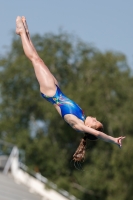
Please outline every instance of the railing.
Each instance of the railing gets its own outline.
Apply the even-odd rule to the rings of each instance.
[[[18,159],[19,155],[19,152],[17,147],[15,146],[14,146],[8,159],[3,171],[4,174],[7,174],[12,164],[12,161],[13,157],[17,157]]]
[[[74,196],[70,194],[68,193],[70,192],[64,191],[66,190],[60,189],[58,188],[57,185],[50,181],[45,177],[40,174],[41,173],[36,173],[28,168],[26,165],[21,162],[19,162],[19,151],[17,147],[15,146],[10,145],[12,144],[7,143],[6,144],[6,145],[11,146],[12,146],[12,150],[9,156],[3,171],[4,174],[7,174],[10,169],[12,168],[13,173],[17,174],[16,173],[18,169],[21,169],[22,170],[39,181],[49,188],[52,189],[61,195],[70,200],[80,200],[78,199]],[[4,143],[6,142],[4,142],[0,140],[0,143]]]
[[[78,199],[74,196],[70,194],[70,193],[62,189],[59,189],[56,184],[55,184],[47,179],[47,178],[43,176],[39,173],[36,173],[28,169],[28,167],[22,163],[19,163],[20,168],[26,172],[30,173],[29,174],[37,179],[48,186],[50,188],[57,191],[59,193],[70,200],[80,200]]]

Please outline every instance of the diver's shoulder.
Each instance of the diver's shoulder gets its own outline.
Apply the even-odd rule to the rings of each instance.
[[[64,120],[74,129],[77,130],[80,124],[84,124],[85,123],[74,115],[72,114],[67,114],[64,116]]]

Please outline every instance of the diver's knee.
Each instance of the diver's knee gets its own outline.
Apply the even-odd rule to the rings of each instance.
[[[33,63],[38,64],[42,64],[43,62],[43,61],[40,57],[35,55],[36,56],[33,55],[31,59]]]

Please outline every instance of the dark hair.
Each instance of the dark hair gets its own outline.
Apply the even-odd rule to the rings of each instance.
[[[86,132],[84,137],[85,141],[87,139],[94,141],[98,139],[97,137],[91,134],[87,133]]]

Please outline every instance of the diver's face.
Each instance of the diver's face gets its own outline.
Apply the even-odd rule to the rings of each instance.
[[[85,121],[85,125],[92,128],[97,129],[101,128],[104,126],[94,117],[88,116]]]

